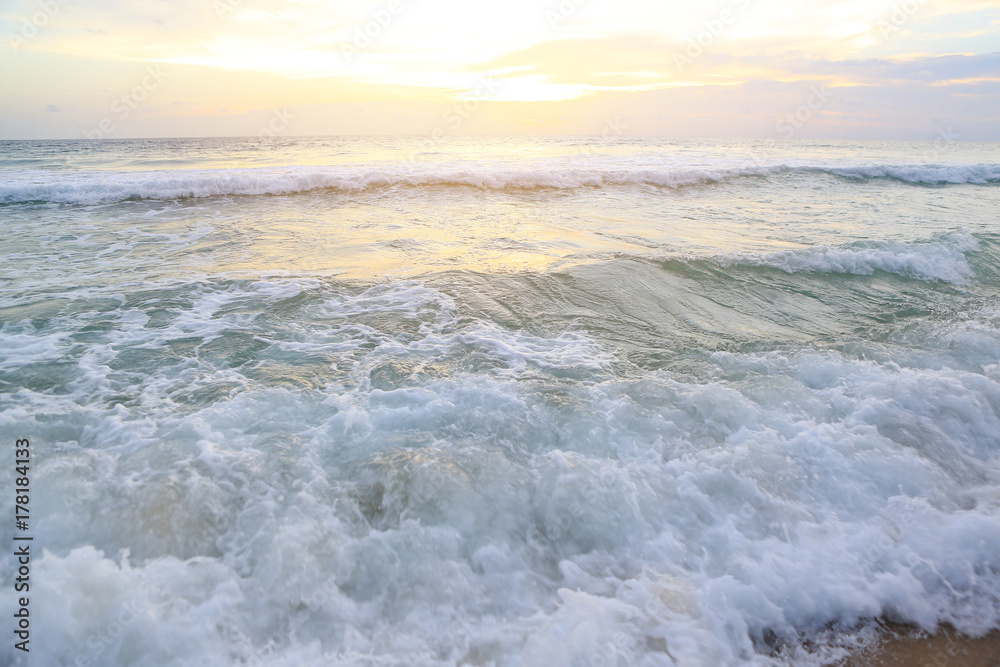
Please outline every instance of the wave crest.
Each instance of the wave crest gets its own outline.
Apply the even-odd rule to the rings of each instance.
[[[726,258],[721,262],[724,266],[738,265],[774,268],[790,273],[833,273],[863,275],[872,275],[876,270],[922,280],[936,280],[963,285],[973,273],[964,253],[978,248],[978,243],[974,237],[965,233],[955,233],[935,241],[920,243],[905,243],[882,241],[873,241],[839,247],[822,245],[804,249],[781,251],[759,255],[737,255]]]
[[[830,167],[826,166],[751,165],[726,168],[594,169],[589,170],[560,168],[516,170],[491,167],[458,169],[415,165],[390,167],[385,169],[350,167],[319,167],[68,173],[35,170],[12,175],[0,187],[0,204],[40,202],[88,205],[106,204],[130,200],[169,200],[223,196],[285,195],[317,191],[357,192],[376,188],[462,186],[490,190],[509,190],[547,188],[563,190],[642,185],[672,188],[727,182],[746,177],[769,177],[784,173],[822,173],[855,180],[889,178],[922,185],[959,184],[987,184],[1000,182],[1000,164],[939,166],[923,165]]]

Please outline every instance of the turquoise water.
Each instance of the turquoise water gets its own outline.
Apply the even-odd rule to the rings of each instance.
[[[944,621],[973,634],[1000,627],[1000,153],[991,143],[768,142],[553,139],[312,138],[0,143],[0,223],[5,229],[0,298],[0,434],[32,441],[33,629],[32,665],[738,665],[823,664],[869,638],[876,616],[933,628]],[[14,490],[14,448],[4,448],[0,487]],[[2,587],[9,588],[17,565],[11,554],[0,557]],[[4,663],[21,658],[7,642],[0,649]],[[14,599],[6,595],[0,613],[12,618]],[[13,491],[0,501],[13,513]]]

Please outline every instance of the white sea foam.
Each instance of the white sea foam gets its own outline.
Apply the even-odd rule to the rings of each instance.
[[[876,270],[926,280],[938,280],[959,284],[965,283],[973,274],[965,254],[978,246],[976,239],[969,234],[956,233],[942,239],[921,243],[909,243],[870,241],[837,247],[821,245],[799,250],[792,250],[761,254],[744,253],[726,257],[721,260],[724,265],[761,266],[775,268],[790,273],[839,273],[871,276]]]
[[[437,169],[388,167],[384,169],[298,167],[278,169],[191,170],[187,171],[60,174],[56,177],[47,172],[35,172],[13,177],[0,186],[0,203],[27,202],[52,202],[76,204],[100,204],[135,199],[165,200],[240,195],[282,195],[322,190],[352,192],[396,186],[412,187],[463,186],[494,190],[543,188],[568,189],[614,185],[644,184],[671,187],[724,181],[742,176],[765,175],[777,170],[769,168],[703,170],[695,169],[622,171],[618,170],[591,171],[575,169],[500,170],[496,169]]]
[[[744,177],[767,177],[782,173],[827,173],[850,178],[892,178],[916,184],[986,184],[1000,181],[1000,164],[960,165],[875,165],[853,166],[765,165],[749,164],[741,166],[707,167],[695,168],[682,166],[582,169],[559,165],[522,169],[475,166],[387,165],[381,168],[347,167],[304,167],[124,172],[86,172],[56,173],[44,171],[28,171],[8,175],[0,186],[0,203],[45,202],[76,204],[102,204],[137,199],[161,200],[248,195],[283,195],[324,190],[347,193],[379,188],[402,187],[464,186],[492,190],[507,190],[540,188],[567,189],[638,185],[650,185],[671,188],[725,182]]]
[[[834,665],[874,616],[977,633],[1000,627],[1000,321],[996,299],[995,170],[987,147],[940,146],[939,155],[971,164],[924,165],[903,146],[774,146],[775,165],[757,166],[752,147],[635,141],[636,150],[590,142],[594,154],[517,150],[521,143],[491,143],[482,164],[431,161],[385,170],[353,166],[145,172],[4,172],[2,202],[49,201],[40,207],[9,206],[0,303],[0,435],[31,438],[32,662],[45,665],[254,666],[401,665]],[[312,197],[85,208],[66,204],[323,190],[332,196],[372,189],[341,208]],[[484,207],[481,189],[610,188],[606,201],[533,192]],[[93,142],[72,166],[121,165],[138,143]],[[363,277],[335,278],[365,253],[408,254],[405,271],[379,263]],[[200,153],[215,141],[178,143],[196,165],[232,165],[231,143],[220,141],[207,163]],[[251,141],[274,164],[325,161],[326,145],[291,155]],[[485,265],[482,252],[530,247],[546,260]],[[345,160],[390,160],[394,152],[351,140]],[[779,241],[800,250],[717,256],[727,242],[744,249]],[[14,448],[0,447],[0,488],[14,489]],[[0,553],[0,582],[9,587],[19,565],[10,550]],[[690,265],[647,261],[652,252],[690,253]],[[438,156],[475,154],[477,143],[444,144]],[[885,271],[926,282],[842,278]],[[0,642],[0,664],[16,665],[20,652]],[[14,596],[0,594],[0,616],[13,619]],[[882,165],[858,165],[859,155],[878,155]],[[14,494],[5,494],[0,509],[13,516]],[[682,197],[658,188],[692,185]],[[0,536],[9,545],[15,526],[6,522]],[[439,242],[433,263],[422,253]]]
[[[614,356],[587,333],[529,334],[467,316],[452,296],[415,281],[351,291],[308,278],[171,287],[172,318],[155,327],[135,305],[115,312],[115,326],[76,357],[81,378],[68,395],[35,393],[37,420],[15,407],[0,412],[3,432],[29,425],[37,442],[58,444],[58,456],[40,449],[33,473],[35,542],[48,549],[34,560],[34,659],[46,663],[185,665],[455,664],[474,660],[505,665],[639,664],[782,664],[766,645],[784,641],[797,664],[817,664],[837,647],[807,655],[800,642],[821,636],[829,623],[845,627],[883,613],[930,629],[944,620],[973,633],[1000,623],[1000,501],[1000,385],[994,377],[942,362],[967,351],[940,343],[908,367],[820,350],[714,354],[702,381],[683,380],[658,370],[617,374]],[[290,354],[320,355],[330,367],[328,387],[272,387],[255,376],[261,365]],[[63,339],[44,345],[46,333],[24,329],[0,348],[5,359],[37,348],[36,364],[48,362]],[[221,399],[182,406],[184,394],[231,382],[239,390]],[[292,330],[262,318],[290,299],[302,301]],[[986,313],[974,328],[982,344],[1000,344],[998,323]],[[246,363],[224,357],[255,341],[263,347]],[[160,354],[122,367],[121,354]],[[247,333],[213,354],[212,340]],[[937,322],[941,338],[968,327]],[[12,615],[12,598],[4,596],[0,613]]]
[[[932,165],[873,165],[838,167],[823,167],[822,171],[849,178],[890,178],[917,184],[986,184],[1000,182],[1000,164]]]

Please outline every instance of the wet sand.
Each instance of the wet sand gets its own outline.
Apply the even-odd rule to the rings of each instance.
[[[838,667],[1000,667],[1000,631],[994,631],[984,637],[974,638],[959,634],[951,627],[942,627],[937,633],[930,635],[912,627],[886,623],[882,637],[876,644],[861,651],[848,660],[838,663]]]

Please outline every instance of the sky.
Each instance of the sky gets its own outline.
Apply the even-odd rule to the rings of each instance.
[[[724,0],[704,2],[661,0],[387,0],[334,2],[319,0],[1,0],[0,15],[0,139],[222,136],[537,134],[944,140],[1000,140],[1000,0]]]

